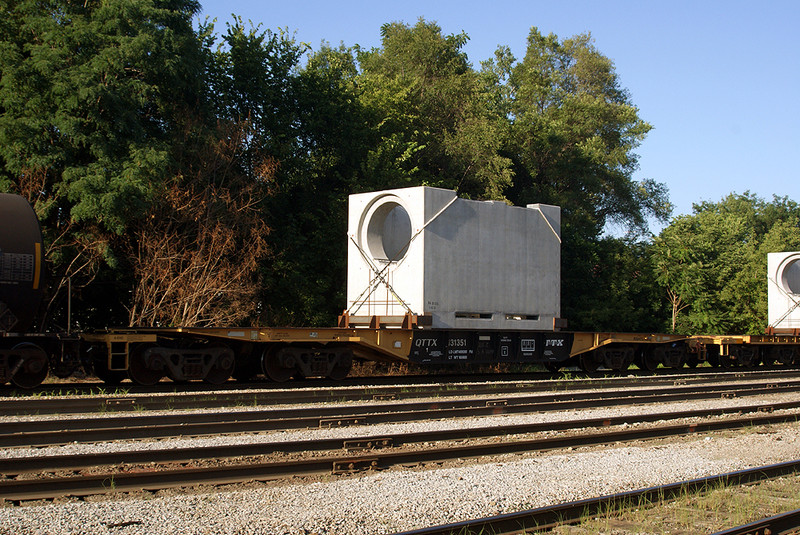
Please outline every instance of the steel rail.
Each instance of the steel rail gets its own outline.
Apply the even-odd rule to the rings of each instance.
[[[643,507],[689,493],[701,492],[707,489],[722,485],[736,486],[794,474],[800,471],[800,459],[787,462],[653,487],[533,509],[507,514],[403,532],[395,535],[466,535],[491,533],[497,535],[522,533],[526,531],[539,531],[551,529],[560,525],[579,522],[583,518],[623,507]],[[724,531],[723,534],[756,533],[764,535],[764,531]],[[788,519],[789,523],[797,521],[800,516],[794,515],[795,520]]]
[[[451,395],[460,391],[473,391],[477,394],[490,394],[514,392],[529,387],[524,384],[515,383],[511,385],[495,386],[489,385],[483,386],[467,385],[461,388],[457,385],[445,386],[391,388],[385,387],[361,389],[286,390],[261,392],[213,392],[181,394],[151,395],[137,393],[117,395],[59,399],[37,398],[0,400],[0,415],[53,414],[118,411],[165,410],[203,408],[218,408],[236,406],[264,406],[342,401],[374,401],[384,399],[408,399],[439,396],[445,394]]]
[[[654,386],[687,385],[698,383],[782,379],[788,377],[797,377],[797,370],[763,372],[743,371],[695,375],[648,376],[538,381],[518,380],[501,383],[456,383],[450,382],[433,385],[370,386],[361,388],[346,387],[297,390],[281,390],[271,389],[252,392],[207,391],[184,394],[161,393],[157,395],[140,391],[106,395],[97,395],[65,398],[31,397],[6,399],[0,400],[0,415],[5,416],[32,414],[60,414],[80,412],[132,411],[165,409],[214,408],[242,405],[272,405],[343,401],[372,401],[384,399],[395,400],[450,395],[462,390],[479,395],[496,393],[560,391],[595,388],[621,388],[646,385]],[[440,381],[438,377],[432,376],[430,381]]]
[[[67,420],[36,420],[0,423],[0,447],[44,446],[71,443],[81,443],[128,439],[142,439],[178,436],[201,436],[238,433],[249,433],[280,430],[416,421],[431,419],[554,411],[601,406],[605,407],[627,405],[716,398],[720,396],[751,396],[799,390],[800,384],[778,384],[763,388],[728,385],[703,392],[694,387],[680,387],[655,393],[648,389],[606,392],[564,393],[506,398],[455,399],[418,403],[367,405],[348,407],[316,407],[297,409],[161,415],[121,416],[106,418],[82,418]]]
[[[262,463],[251,463],[202,468],[116,472],[98,475],[50,478],[0,480],[0,499],[14,502],[71,495],[78,496],[123,491],[148,490],[204,484],[216,485],[249,481],[266,481],[292,476],[353,473],[368,470],[377,470],[399,465],[413,465],[422,463],[566,448],[573,448],[694,434],[703,432],[797,421],[797,415],[767,415],[725,420],[656,427],[645,429],[616,431],[541,439],[511,441],[409,451],[391,452],[370,451],[369,455],[351,456],[327,456],[297,461]]]
[[[711,535],[777,535],[791,531],[795,534],[800,525],[800,509],[787,512],[739,526],[716,532]]]
[[[529,434],[541,432],[610,427],[620,425],[692,418],[696,419],[742,413],[764,413],[785,409],[800,409],[800,401],[777,404],[764,404],[741,407],[721,408],[650,414],[639,414],[622,416],[498,426],[491,426],[418,432],[279,442],[266,442],[234,445],[123,451],[107,453],[0,458],[0,474],[11,476],[26,473],[84,469],[97,466],[113,465],[181,462],[199,460],[260,456],[277,453],[343,450],[374,450],[413,444]],[[800,413],[793,417],[800,419]]]
[[[83,430],[95,428],[128,427],[134,420],[150,426],[160,425],[272,419],[283,419],[310,416],[352,416],[390,412],[404,412],[449,409],[461,409],[540,404],[546,408],[548,403],[578,402],[637,398],[640,403],[669,400],[671,396],[678,395],[683,399],[699,399],[727,395],[731,397],[795,391],[800,390],[800,381],[773,384],[747,383],[731,385],[674,386],[654,391],[648,388],[594,392],[556,392],[504,398],[484,398],[472,397],[463,399],[453,396],[448,399],[440,398],[430,401],[407,402],[403,403],[398,402],[348,406],[316,406],[312,408],[274,408],[231,412],[227,411],[210,413],[187,413],[156,415],[144,413],[94,417],[63,418],[48,420],[19,420],[0,423],[0,435],[21,432],[33,427],[40,431],[57,430]]]

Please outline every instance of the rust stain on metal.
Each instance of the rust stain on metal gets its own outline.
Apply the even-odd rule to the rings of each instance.
[[[343,474],[376,469],[378,466],[378,458],[369,458],[367,459],[356,459],[341,461],[337,461],[333,463],[332,474]]]
[[[365,420],[362,418],[358,418],[355,417],[351,418],[334,418],[320,419],[319,427],[324,428],[343,427],[363,424]]]
[[[393,439],[389,437],[382,438],[375,438],[343,441],[344,449],[351,450],[360,450],[377,449],[391,447],[393,444]]]

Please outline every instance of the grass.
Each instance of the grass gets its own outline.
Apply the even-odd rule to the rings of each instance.
[[[700,492],[685,492],[675,499],[653,504],[626,504],[610,508],[601,514],[593,515],[577,525],[561,526],[550,532],[557,535],[579,535],[598,534],[631,535],[671,533],[675,534],[708,533],[725,529],[800,508],[800,475],[766,481],[751,485],[714,485]]]

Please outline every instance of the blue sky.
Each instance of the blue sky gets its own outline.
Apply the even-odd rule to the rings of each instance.
[[[315,50],[324,42],[370,48],[380,46],[380,25],[398,20],[412,25],[421,17],[438,23],[446,34],[464,32],[471,38],[464,49],[475,67],[492,56],[498,45],[508,45],[517,58],[523,58],[530,27],[537,26],[542,33],[555,33],[561,39],[590,31],[599,51],[615,62],[617,75],[644,119],[655,127],[637,150],[641,163],[634,179],[652,178],[667,185],[676,215],[691,213],[693,202],[718,201],[730,193],[751,192],[769,201],[776,194],[800,202],[800,62],[797,32],[800,25],[800,1],[712,1],[708,0],[634,1],[623,0],[587,1],[496,0],[492,2],[417,0],[386,3],[378,1],[311,1],[201,0],[203,17],[217,18],[217,32],[222,32],[233,13],[271,30],[286,29]]]

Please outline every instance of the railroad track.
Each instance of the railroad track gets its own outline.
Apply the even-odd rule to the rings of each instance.
[[[609,381],[628,380],[634,377],[640,380],[674,380],[684,378],[691,380],[701,377],[714,380],[730,376],[783,376],[800,374],[800,368],[775,365],[767,367],[719,369],[705,368],[683,368],[679,369],[663,368],[651,371],[632,368],[624,372],[601,370],[594,372],[564,370],[558,373],[544,372],[507,373],[489,372],[450,373],[414,375],[351,376],[339,381],[318,378],[294,380],[290,383],[276,383],[265,380],[249,382],[229,381],[220,385],[214,385],[202,382],[177,383],[166,380],[149,387],[128,383],[109,385],[97,379],[78,382],[46,383],[31,389],[20,389],[11,385],[0,385],[0,397],[47,397],[68,395],[85,396],[105,395],[111,392],[130,394],[194,394],[229,392],[234,393],[243,389],[267,391],[293,389],[315,389],[320,390],[344,388],[366,388],[382,386],[389,388],[402,387],[413,387],[426,384],[538,382],[566,380],[571,381]]]
[[[191,391],[187,393],[145,392],[121,390],[110,394],[103,390],[84,395],[76,395],[72,389],[66,389],[67,397],[59,395],[64,390],[50,391],[55,397],[48,397],[46,390],[35,395],[0,399],[0,416],[35,414],[58,414],[100,412],[131,412],[147,410],[162,410],[294,404],[351,401],[402,400],[438,396],[451,396],[468,392],[473,395],[487,395],[526,392],[566,391],[597,388],[633,388],[648,385],[652,387],[676,385],[691,385],[713,382],[718,383],[750,381],[773,381],[800,380],[800,370],[771,370],[767,371],[746,371],[624,377],[609,377],[586,379],[568,379],[537,381],[528,380],[481,383],[472,382],[384,386],[336,387],[292,389],[260,388],[254,391]],[[428,380],[440,380],[434,376]]]
[[[732,486],[756,483],[800,472],[800,459],[787,462],[642,489],[502,515],[404,532],[395,535],[467,535],[488,533],[499,535],[546,531],[561,525],[578,522],[584,518],[611,510],[634,507],[644,507],[685,494],[698,492],[724,484]],[[796,510],[718,532],[714,535],[776,535],[800,527],[800,510]]]
[[[489,428],[366,436],[353,435],[339,439],[174,449],[167,443],[152,451],[129,451],[116,454],[19,458],[0,461],[0,500],[12,503],[53,498],[200,486],[200,492],[225,490],[224,484],[288,479],[296,476],[338,481],[338,475],[411,467],[439,467],[443,462],[460,469],[462,459],[494,460],[498,455],[618,444],[624,442],[691,435],[712,431],[796,421],[796,415],[769,413],[776,410],[800,408],[795,402],[754,404],[723,410],[700,411],[624,417]],[[406,420],[396,406],[409,405],[409,416],[423,417],[420,404],[433,403],[428,418],[456,418],[461,410],[484,414],[539,411],[589,407],[663,402],[724,396],[735,397],[796,391],[794,381],[779,382],[764,379],[743,384],[722,384],[713,392],[701,392],[702,384],[676,384],[674,379],[658,385],[656,394],[652,385],[615,393],[553,392],[519,396],[494,395],[476,400],[484,406],[457,406],[468,400],[450,399],[408,403],[377,403],[368,405],[393,407],[376,416],[391,421]],[[298,427],[315,427],[350,423],[340,407],[316,406],[294,415],[309,420],[295,423]],[[125,436],[124,423],[142,419],[152,425],[155,415],[114,415],[66,419],[79,428],[80,424],[108,425],[110,420],[119,420],[119,428],[108,430],[113,438]],[[201,415],[207,421],[188,422],[189,412],[170,416],[179,428],[180,422],[196,424],[198,428],[162,436],[205,434],[196,430],[215,423],[214,418],[231,417],[230,412]],[[259,417],[269,422],[270,415],[299,409],[277,407],[267,410],[249,410],[232,414],[254,419],[244,421],[244,425],[260,425]],[[728,412],[749,412],[748,416],[725,420],[697,421]],[[36,423],[52,426],[49,432],[56,432],[65,420],[36,419]],[[653,426],[652,421],[679,417],[693,422]],[[375,423],[368,414],[356,415],[351,423]],[[564,436],[531,435],[531,433],[564,431]],[[340,414],[320,415],[319,410],[338,410]],[[527,405],[516,402],[517,398],[532,398]],[[638,424],[649,421],[647,430]],[[456,403],[443,409],[442,403]],[[632,426],[620,429],[621,422]],[[607,400],[597,397],[609,393]],[[388,473],[377,478],[394,477]],[[9,435],[21,432],[19,427]]]
[[[800,381],[770,384],[752,383],[727,385],[677,386],[655,392],[650,388],[595,392],[567,392],[498,398],[445,399],[410,403],[388,403],[348,406],[324,406],[228,412],[196,413],[178,413],[162,415],[110,416],[46,420],[38,419],[0,423],[0,447],[38,446],[118,440],[147,439],[180,436],[201,436],[297,429],[419,421],[423,420],[570,410],[601,406],[605,407],[733,397],[744,397],[800,391]],[[789,403],[781,408],[793,408],[795,404]]]
[[[757,420],[762,423],[782,423],[800,419],[800,413],[771,417],[762,415],[778,410],[800,410],[800,401],[774,404],[763,404],[726,408],[701,409],[685,411],[532,423],[417,432],[293,441],[268,442],[187,448],[132,450],[109,453],[0,458],[0,474],[8,476],[37,472],[54,472],[60,470],[80,470],[98,466],[109,465],[188,462],[206,459],[218,459],[262,456],[272,454],[342,450],[347,452],[376,450],[439,442],[447,442],[580,429],[604,428],[628,424],[639,424],[682,419],[699,419],[743,413],[762,414],[761,416],[735,419],[731,429],[743,425],[752,425]],[[533,447],[536,451],[561,447],[574,447],[582,444],[569,437],[566,446],[561,446],[557,439],[546,439],[541,447]],[[688,423],[690,432],[712,431],[714,425],[721,425],[724,430],[729,423],[706,423],[699,430]],[[679,425],[664,428],[667,435],[686,426]],[[651,438],[645,430],[644,438]],[[532,447],[539,442],[529,442]]]
[[[0,499],[15,502],[27,500],[141,490],[152,490],[193,485],[218,485],[251,481],[263,481],[298,476],[335,475],[452,460],[611,444],[798,421],[798,414],[754,414],[747,417],[673,425],[661,425],[640,429],[629,429],[533,439],[508,440],[508,432],[530,432],[532,428],[519,427],[515,429],[491,428],[454,431],[449,435],[441,432],[391,437],[364,437],[317,446],[364,450],[359,456],[347,451],[343,454],[311,457],[307,459],[272,462],[238,462],[227,465],[196,468],[156,468],[149,466],[131,471],[121,469],[99,474],[13,479],[27,462],[41,470],[78,469],[81,462],[94,466],[104,462],[157,462],[146,453],[123,452],[116,457],[87,456],[80,462],[75,459],[25,459],[6,460],[1,471],[7,479],[0,481]],[[414,440],[427,443],[436,440],[450,440],[476,436],[492,436],[498,440],[472,444],[389,451],[374,448],[396,446],[395,442]],[[540,426],[538,430],[569,427],[607,426],[616,423],[637,423],[638,417],[625,417],[617,420],[601,419],[592,421],[551,423]],[[255,455],[261,445],[260,455],[272,448],[291,447],[275,444],[252,445],[248,452]],[[642,421],[675,417],[676,413],[642,416]],[[302,444],[303,451],[309,451],[309,444]],[[176,455],[197,455],[190,452],[181,452]],[[217,450],[210,456],[215,457],[222,452]],[[705,417],[715,412],[706,410]],[[695,417],[703,411],[693,411]],[[162,455],[171,455],[167,449]]]

